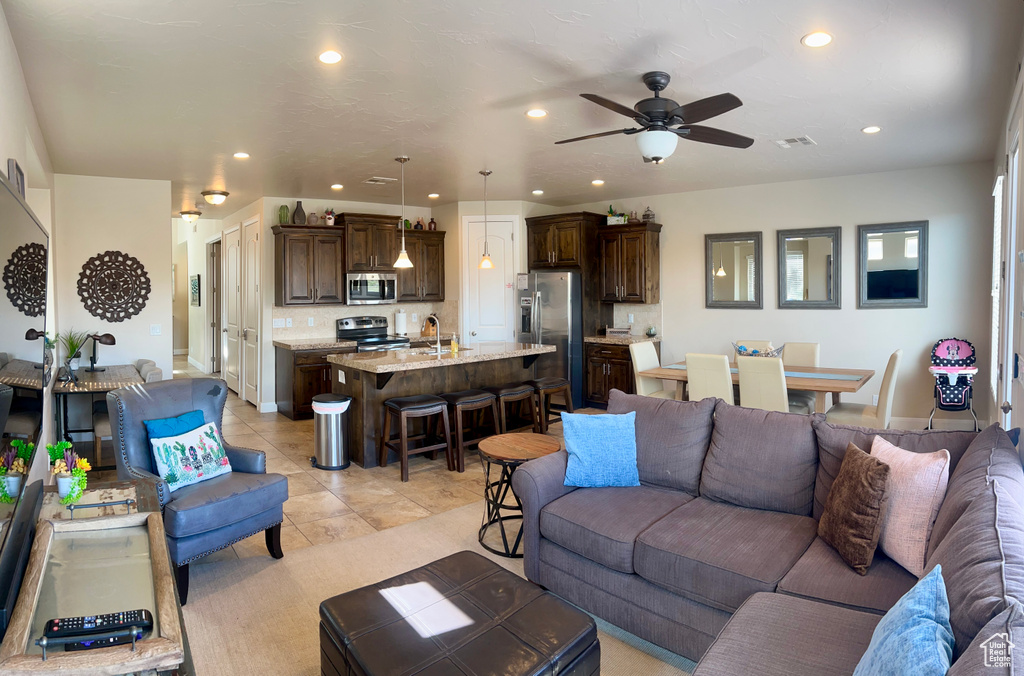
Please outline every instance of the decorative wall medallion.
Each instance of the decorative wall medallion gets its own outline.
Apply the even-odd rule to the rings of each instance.
[[[30,317],[43,316],[45,309],[46,281],[47,277],[47,249],[42,243],[27,243],[17,248],[10,256],[3,270],[3,282],[8,299],[17,310]]]
[[[151,290],[151,281],[142,263],[134,257],[119,251],[107,251],[91,258],[84,263],[77,285],[78,293],[87,311],[92,315],[110,322],[122,322],[138,314],[144,309]]]

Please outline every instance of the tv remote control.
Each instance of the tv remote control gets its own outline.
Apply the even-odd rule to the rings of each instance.
[[[119,629],[127,629],[134,626],[143,631],[149,631],[153,625],[153,619],[149,610],[141,609],[94,616],[87,616],[51,619],[46,624],[44,636],[48,638],[63,638],[115,631]]]

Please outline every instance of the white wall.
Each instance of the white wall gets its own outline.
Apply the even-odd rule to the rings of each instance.
[[[828,366],[875,369],[877,376],[858,394],[847,400],[868,403],[877,391],[890,352],[902,347],[905,357],[896,390],[894,417],[926,418],[931,409],[933,380],[927,371],[931,347],[938,338],[956,336],[972,341],[978,350],[981,373],[988,373],[989,287],[991,277],[992,175],[990,162],[972,164],[701,191],[612,201],[619,211],[641,210],[650,205],[663,225],[661,236],[663,331],[663,361],[681,361],[687,351],[730,353],[730,341],[739,337],[771,339],[776,346],[788,341],[820,341],[822,363]],[[913,220],[929,220],[929,307],[921,309],[856,309],[856,225]],[[777,308],[776,230],[824,226],[842,226],[842,310],[798,310]],[[762,230],[763,234],[764,310],[704,309],[704,234]],[[558,211],[606,211],[609,199],[601,202],[567,207]],[[621,315],[644,307],[626,304],[616,309],[616,324]],[[979,416],[990,413],[979,399]]]
[[[55,276],[58,310],[58,325],[62,332],[71,329],[114,334],[117,345],[101,346],[98,355],[100,364],[128,364],[140,358],[152,358],[163,371],[165,379],[172,376],[172,357],[171,262],[172,258],[171,185],[169,181],[93,177],[58,174],[54,176],[55,190],[55,218],[58,244],[55,254]],[[118,250],[135,257],[144,265],[151,282],[152,291],[141,313],[123,322],[113,323],[91,315],[85,308],[77,292],[78,277],[84,263],[91,257],[108,250]],[[150,335],[153,326],[159,326],[161,335]]]

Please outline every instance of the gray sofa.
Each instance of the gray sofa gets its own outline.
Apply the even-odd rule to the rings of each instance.
[[[754,673],[792,676],[852,673],[882,616],[918,579],[878,551],[867,575],[859,576],[816,534],[818,521],[849,441],[867,450],[876,434],[914,453],[948,449],[951,456],[950,482],[928,546],[926,572],[942,564],[956,643],[952,675],[1012,673],[984,666],[983,641],[1002,632],[1024,647],[1024,474],[1016,448],[1005,432],[994,426],[982,432],[900,432],[831,425],[822,417],[776,413],[733,406],[716,399],[682,403],[611,391],[609,413],[635,412],[640,487],[579,489],[563,486],[567,455],[564,451],[527,463],[515,472],[512,485],[524,508],[525,573],[529,579],[617,626],[699,663],[697,676]],[[1024,649],[1017,650],[1015,667],[1024,670]]]

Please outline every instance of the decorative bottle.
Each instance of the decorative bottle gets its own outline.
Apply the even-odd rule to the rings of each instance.
[[[295,209],[292,215],[292,224],[297,225],[305,225],[306,221],[306,214],[303,209],[301,200],[297,201]]]
[[[431,217],[431,218],[427,225],[428,225],[428,230],[432,231],[436,231],[437,227],[437,223],[433,217]]]

